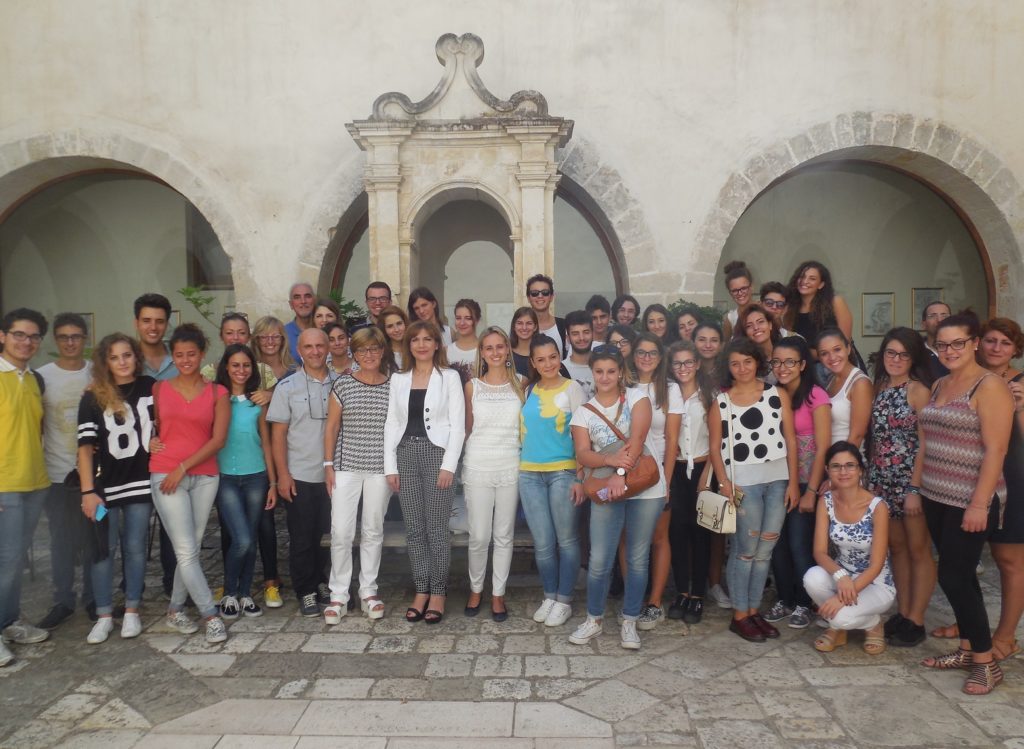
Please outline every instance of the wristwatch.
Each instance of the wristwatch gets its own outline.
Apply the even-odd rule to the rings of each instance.
[[[627,473],[626,469],[622,468],[623,467],[619,467],[615,469],[618,476],[626,476]]]

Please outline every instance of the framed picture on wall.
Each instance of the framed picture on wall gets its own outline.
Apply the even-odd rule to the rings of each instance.
[[[96,340],[95,331],[95,313],[91,312],[78,312],[77,314],[83,317],[87,325],[87,332],[85,340],[85,346],[90,350],[94,348]]]
[[[922,287],[914,287],[912,289],[911,312],[912,316],[910,327],[916,330],[923,330],[923,316],[925,308],[933,302],[940,301],[944,301],[944,288]]]
[[[172,308],[168,326],[168,337],[181,323],[181,311],[173,309]]]
[[[894,326],[894,292],[862,292],[861,317],[862,337],[883,336]]]

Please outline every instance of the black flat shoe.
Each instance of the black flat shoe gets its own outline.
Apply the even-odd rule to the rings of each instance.
[[[480,603],[474,607],[466,606],[464,609],[464,615],[467,617],[475,617],[478,615],[480,608]]]
[[[683,614],[683,621],[688,624],[696,624],[701,622],[704,607],[702,598],[690,597],[687,601],[686,609]]]
[[[688,605],[688,597],[683,595],[678,595],[673,603],[668,607],[667,618],[674,620],[679,620],[684,618],[684,614]]]
[[[425,616],[425,612],[412,607],[408,607],[405,616],[406,621],[413,623],[423,620]]]
[[[444,613],[433,609],[429,609],[424,612],[423,616],[425,623],[431,625],[440,623],[443,619]]]
[[[492,610],[492,617],[493,621],[498,622],[505,622],[508,618],[508,614],[507,610],[497,611]]]
[[[888,618],[884,625],[884,634],[886,638],[893,637],[902,625],[904,618],[901,614],[897,612]]]

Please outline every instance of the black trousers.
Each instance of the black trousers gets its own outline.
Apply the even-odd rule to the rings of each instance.
[[[322,536],[330,530],[331,508],[330,498],[323,482],[312,483],[295,480],[296,494],[291,502],[285,502],[290,543],[289,556],[293,589],[298,597],[317,592],[318,584],[327,582],[327,572],[330,562],[330,549],[321,545]]]
[[[673,472],[670,488],[671,517],[669,523],[669,538],[674,579],[678,593],[702,597],[706,594],[710,559],[710,547],[713,533],[696,523],[696,504],[699,491],[699,481],[704,467],[702,463],[695,464],[690,479],[686,475],[686,463],[678,461]]]
[[[988,516],[987,528],[982,532],[968,533],[961,529],[964,509],[939,503],[925,498],[924,513],[931,536],[939,554],[938,583],[952,607],[961,638],[969,641],[972,651],[985,652],[991,649],[992,643],[988,617],[976,571],[985,542],[998,523],[999,499],[993,499]]]

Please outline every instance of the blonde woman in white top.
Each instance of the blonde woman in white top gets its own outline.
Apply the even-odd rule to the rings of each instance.
[[[476,616],[480,607],[487,564],[487,553],[492,540],[494,548],[492,560],[492,618],[499,623],[508,618],[504,600],[505,588],[513,556],[513,541],[518,500],[518,486],[520,451],[520,413],[524,398],[522,382],[513,365],[510,340],[499,327],[489,327],[479,340],[474,371],[475,377],[465,385],[467,443],[463,463],[463,480],[469,523],[468,563],[471,591],[465,609],[465,616]]]
[[[816,345],[818,359],[832,375],[827,390],[831,401],[832,423],[832,444],[841,441],[847,441],[860,448],[867,434],[874,398],[873,388],[867,375],[853,364],[851,357],[851,348],[849,340],[839,328],[826,328],[817,336]]]

